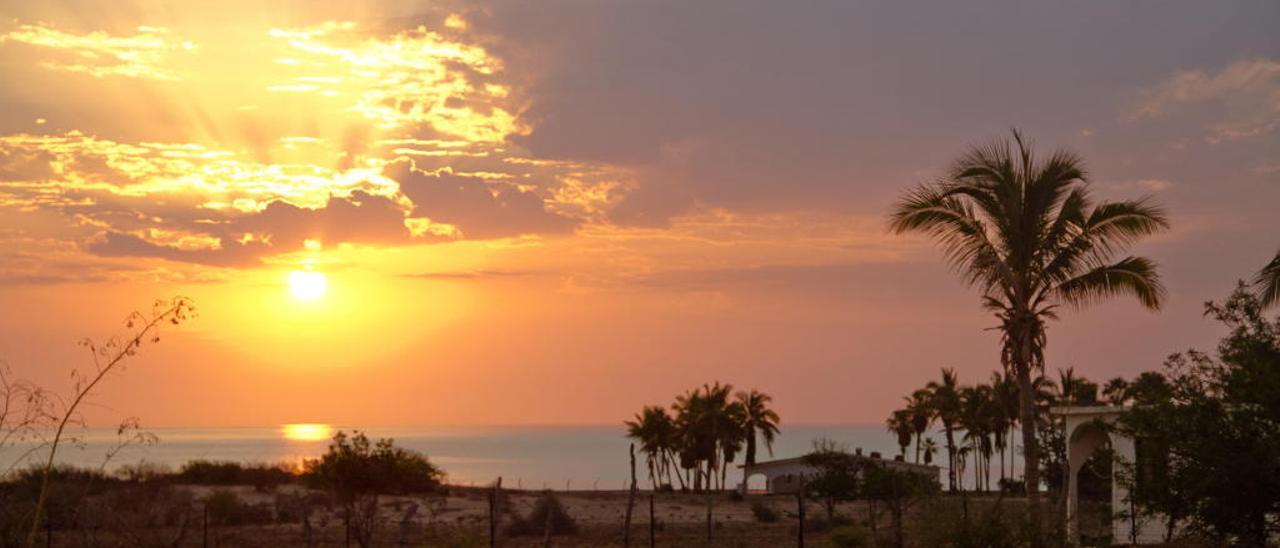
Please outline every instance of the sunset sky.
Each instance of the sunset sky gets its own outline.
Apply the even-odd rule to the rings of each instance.
[[[1171,297],[1158,314],[1125,299],[1064,316],[1049,328],[1048,364],[1100,380],[1158,367],[1167,354],[1190,347],[1211,348],[1221,331],[1200,313],[1203,301],[1221,298],[1275,254],[1280,235],[1280,3],[1147,1],[1049,4],[1014,2],[688,2],[6,1],[0,12],[0,356],[17,375],[65,390],[71,369],[93,363],[75,341],[123,333],[126,313],[175,294],[194,298],[200,317],[164,333],[93,400],[92,422],[136,414],[147,425],[262,425],[310,421],[351,425],[615,423],[694,384],[716,380],[769,392],[787,422],[881,422],[907,392],[954,366],[964,382],[984,381],[999,364],[994,321],[925,239],[888,234],[886,214],[904,190],[939,175],[964,147],[1022,128],[1041,148],[1068,147],[1086,158],[1095,194],[1103,198],[1153,197],[1169,211],[1173,229],[1135,248],[1158,261]]]

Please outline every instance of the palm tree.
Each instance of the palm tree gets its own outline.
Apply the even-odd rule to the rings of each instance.
[[[991,379],[991,384],[993,403],[995,407],[994,433],[995,437],[995,446],[1000,456],[1001,480],[1006,479],[1005,455],[1008,453],[1013,456],[1011,431],[1017,422],[1018,410],[1018,392],[1015,380],[999,371],[993,371]],[[1011,475],[1013,466],[1011,461],[1008,468]]]
[[[921,443],[923,436],[929,429],[934,418],[932,409],[929,407],[930,393],[928,389],[918,389],[907,399],[907,409],[910,414],[910,422],[916,441],[915,463],[920,463]]]
[[[910,446],[915,432],[911,422],[911,411],[907,409],[901,409],[894,411],[886,421],[886,426],[888,430],[896,435],[897,441],[900,448],[900,455],[905,461],[907,448]]]
[[[737,400],[743,409],[744,422],[743,427],[746,437],[746,444],[745,463],[748,468],[756,463],[757,447],[757,435],[763,438],[768,454],[772,457],[772,446],[776,436],[779,432],[780,419],[777,413],[768,407],[772,399],[766,394],[753,389],[748,392],[740,392],[736,394]]]
[[[716,382],[678,397],[673,407],[677,417],[676,421],[682,445],[681,462],[686,468],[693,467],[698,469],[694,484],[695,491],[703,486],[709,489],[713,488],[713,480],[719,479],[720,487],[723,487],[726,465],[734,459],[745,438],[743,427],[745,410],[736,402],[729,401],[733,386]]]
[[[930,403],[929,407],[934,413],[935,418],[942,424],[945,435],[948,458],[948,484],[950,490],[956,490],[956,446],[954,442],[954,429],[959,419],[961,408],[957,376],[954,369],[942,368],[942,382],[929,381],[927,388],[930,392]]]
[[[1145,199],[1096,203],[1090,195],[1082,159],[1070,152],[1058,151],[1041,160],[1016,129],[1011,139],[971,148],[957,160],[945,179],[911,190],[894,208],[890,226],[895,233],[916,232],[926,234],[941,244],[948,260],[965,281],[980,288],[983,305],[997,316],[1002,337],[1002,365],[1018,381],[1029,512],[1035,529],[1040,523],[1037,423],[1031,395],[1033,371],[1043,370],[1047,320],[1055,319],[1060,304],[1079,306],[1122,294],[1133,295],[1147,308],[1158,309],[1164,294],[1154,263],[1146,258],[1132,256],[1116,259],[1118,253],[1139,239],[1169,227],[1163,211]]]
[[[671,418],[662,406],[645,406],[641,412],[636,414],[634,419],[624,423],[627,428],[627,437],[634,439],[640,443],[641,450],[645,455],[652,488],[656,490],[657,486],[657,479],[665,459],[674,427]]]
[[[927,466],[932,463],[933,455],[936,454],[937,449],[936,442],[930,438],[925,438],[923,446],[923,454],[924,462]]]
[[[1264,308],[1280,303],[1280,251],[1278,251],[1273,259],[1254,277],[1253,284],[1257,291],[1257,296]]]
[[[1116,406],[1123,405],[1127,399],[1128,395],[1129,384],[1123,377],[1115,377],[1106,383],[1103,389],[1102,393],[1108,404]]]

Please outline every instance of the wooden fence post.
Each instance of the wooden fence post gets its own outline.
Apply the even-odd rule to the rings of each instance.
[[[655,493],[651,493],[649,497],[649,544],[650,548],[655,548],[656,544],[656,528],[655,505]]]
[[[624,546],[630,548],[630,536],[632,515],[637,486],[635,467],[635,462],[634,443],[629,445],[630,463],[630,473],[631,479],[627,506],[625,515],[624,526]]]
[[[799,548],[804,548],[805,542],[804,532],[805,526],[805,504],[803,491],[797,495],[798,505],[798,516],[799,520],[798,535]]]
[[[490,493],[489,502],[489,541],[490,548],[496,548],[497,544],[497,510],[498,498],[501,488],[502,478],[498,477],[493,488]]]

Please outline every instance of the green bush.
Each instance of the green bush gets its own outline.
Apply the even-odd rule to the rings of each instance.
[[[552,534],[559,535],[566,535],[577,534],[577,523],[569,514],[557,497],[548,490],[535,504],[527,515],[515,517],[507,528],[507,534],[512,536],[533,535],[543,535],[549,518]]]
[[[756,521],[764,523],[772,523],[779,521],[779,514],[774,508],[761,501],[754,501],[751,506],[752,513]]]
[[[844,525],[833,528],[827,536],[827,544],[835,548],[867,548],[875,545],[874,539],[872,533],[865,528],[859,525]]]

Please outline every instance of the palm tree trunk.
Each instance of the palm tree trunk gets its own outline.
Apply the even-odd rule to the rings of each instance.
[[[1019,387],[1020,413],[1020,420],[1022,427],[1022,439],[1024,450],[1024,479],[1029,517],[1031,521],[1033,546],[1043,545],[1040,535],[1041,512],[1040,514],[1039,475],[1038,466],[1039,462],[1038,445],[1036,437],[1036,422],[1034,403],[1034,395],[1032,390],[1029,340],[1024,340],[1016,358],[1019,363],[1014,363]]]
[[[949,463],[948,477],[950,490],[955,491],[957,487],[956,482],[956,449],[954,444],[952,428],[948,425],[944,425],[944,429],[946,438]]]

